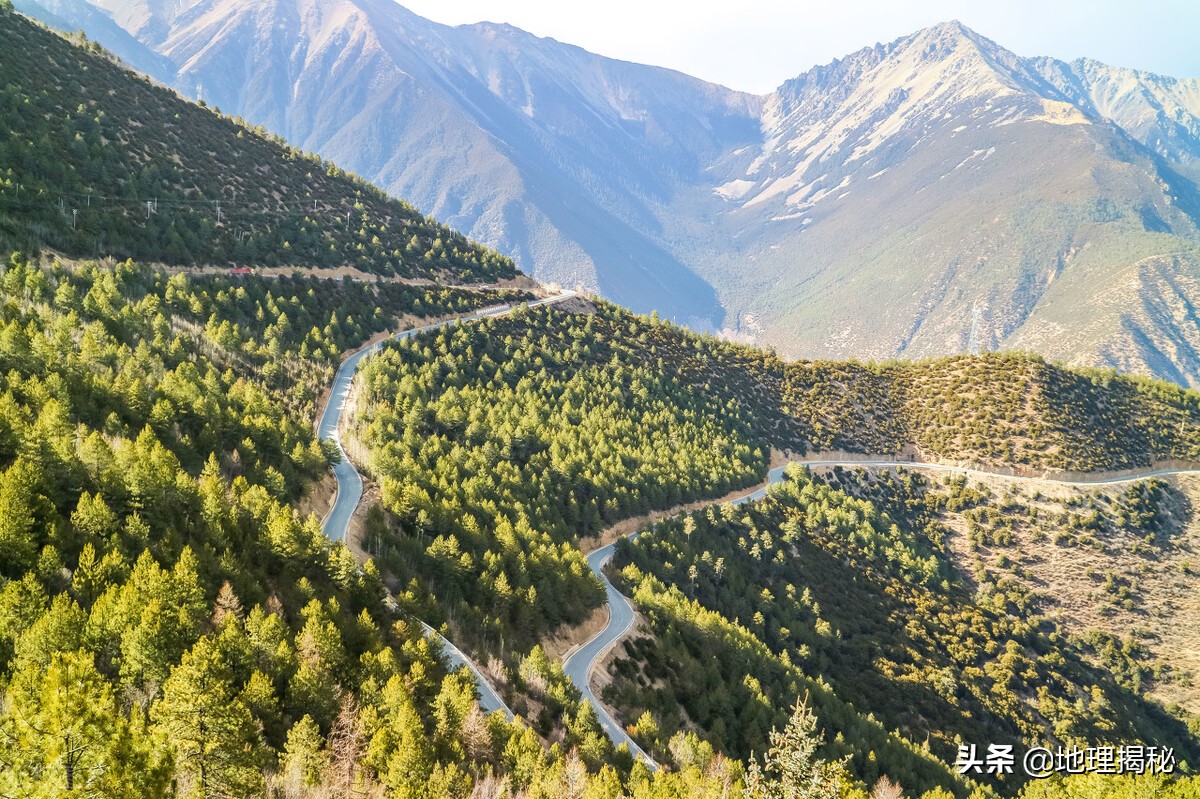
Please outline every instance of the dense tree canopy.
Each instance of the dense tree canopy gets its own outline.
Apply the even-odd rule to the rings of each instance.
[[[907,364],[784,363],[769,353],[720,341],[598,302],[561,310],[546,306],[468,327],[450,328],[391,346],[363,367],[354,434],[369,454],[362,459],[380,484],[387,515],[373,515],[368,545],[407,590],[403,599],[416,610],[452,619],[457,632],[492,652],[521,652],[561,622],[577,622],[602,599],[573,543],[631,516],[729,492],[762,478],[772,448],[802,452],[836,449],[885,454],[912,447],[928,457],[1020,468],[1098,469],[1130,467],[1158,458],[1193,457],[1200,449],[1200,394],[1153,382],[1065,370],[1030,355],[996,355]]]
[[[316,517],[301,518],[290,503],[328,464],[289,388],[264,376],[264,365],[281,360],[328,368],[339,351],[386,324],[388,314],[461,312],[511,297],[497,294],[282,280],[176,277],[134,266],[42,269],[15,255],[0,270],[0,721],[0,794],[17,797],[347,797],[467,797],[477,787],[488,796],[662,799],[698,795],[742,795],[741,765],[712,753],[680,758],[677,770],[653,776],[603,736],[591,708],[539,648],[522,658],[518,678],[530,724],[482,715],[469,674],[449,673],[415,619],[386,610],[383,583],[372,562],[360,566],[348,550],[323,538]],[[336,316],[315,333],[255,335],[271,308],[308,323]],[[222,340],[225,323],[241,332]]]
[[[406,601],[431,593],[463,634],[499,649],[505,640],[522,648],[562,622],[577,622],[604,598],[574,542],[622,518],[747,485],[766,467],[765,451],[750,444],[751,428],[735,405],[672,379],[663,363],[643,363],[644,323],[629,317],[628,337],[605,334],[622,316],[573,316],[539,308],[480,324],[449,328],[392,345],[361,368],[361,421],[355,432],[370,447],[369,469],[380,481],[384,506],[392,512],[390,531],[377,524],[368,545],[402,581],[417,580]]]

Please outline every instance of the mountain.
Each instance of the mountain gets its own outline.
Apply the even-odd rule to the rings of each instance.
[[[1200,323],[1191,309],[1199,291],[1200,84],[1091,62],[1019,57],[957,22],[944,23],[811,69],[764,97],[739,93],[663,69],[616,61],[500,24],[444,26],[422,18],[387,0],[186,0],[168,3],[109,0],[18,0],[18,8],[83,29],[161,81],[344,164],[504,253],[540,279],[589,287],[637,310],[656,310],[695,327],[773,346],[796,357],[917,357],[991,348],[1025,348],[1078,365],[1110,366],[1200,385]]]
[[[525,267],[537,265],[539,279],[590,286],[646,309],[652,296],[662,310],[708,325],[721,319],[714,290],[684,267],[666,248],[651,207],[669,197],[679,181],[692,181],[719,152],[757,137],[757,100],[671,72],[610,60],[506,26],[484,25],[450,28],[427,21],[386,0],[290,1],[205,0],[179,3],[75,3],[75,7],[108,11],[112,19],[172,66],[151,74],[180,91],[264,126],[305,149],[322,153],[453,225],[515,257]]]
[[[1193,292],[1199,203],[1196,185],[1184,173],[1189,151],[1139,128],[1167,153],[1159,154],[1102,113],[1112,108],[1083,98],[1104,95],[1105,77],[1095,68],[1085,84],[1067,65],[1022,59],[957,23],[946,23],[813,70],[779,87],[763,108],[763,144],[726,157],[718,166],[727,181],[716,189],[727,206],[718,216],[721,229],[741,243],[734,252],[693,265],[717,286],[739,329],[808,357],[914,357],[965,351],[972,342],[980,348],[1028,348],[1075,363],[1105,364],[1196,382],[1200,333],[1193,318],[1160,309]],[[1128,125],[1147,116],[1131,109],[1120,115]],[[1129,106],[1159,103],[1146,92]],[[1111,294],[1117,279],[1124,281],[1119,299]]]
[[[1037,781],[952,767],[961,739],[1090,747],[1152,741],[1189,773],[1197,755],[1190,599],[1196,594],[1192,513],[1200,486],[1151,465],[1200,454],[1200,405],[1194,392],[1159,382],[1065,369],[1028,354],[994,354],[882,365],[792,362],[584,296],[527,305],[531,292],[434,284],[428,277],[509,278],[512,264],[317,158],[148,83],[81,37],[58,36],[0,3],[0,248],[19,243],[80,257],[61,261],[4,251],[0,267],[0,796],[151,797],[712,797],[764,799],[808,791],[851,799],[899,795],[1001,797],[1196,795],[1197,778],[1126,774]],[[611,599],[608,628],[620,625],[620,607],[589,546],[641,529],[617,554],[620,584],[639,606],[602,693],[658,763],[636,761],[601,704],[559,660],[567,640],[590,634]],[[995,469],[976,478],[770,468],[784,453],[820,450],[908,453]],[[1045,482],[993,492],[1005,470],[1131,468],[1155,478],[1092,492]],[[280,261],[273,274],[86,260],[87,250],[135,250],[177,266]],[[400,280],[336,281],[292,267],[335,265],[397,275]],[[478,658],[468,670],[450,637]],[[328,223],[347,208],[359,227]]]
[[[0,147],[0,248],[31,250],[46,247],[71,256],[137,257],[175,265],[353,266],[367,273],[421,277],[443,275],[458,281],[515,277],[513,263],[328,163],[185,100],[105,57],[95,46],[69,48],[58,35],[7,11],[0,39],[5,55],[0,61],[0,111],[5,131]]]
[[[1163,158],[1182,164],[1194,175],[1196,162],[1200,159],[1200,79],[1181,80],[1138,70],[1111,67],[1092,59],[1079,59],[1068,65],[1051,59],[1036,59],[1035,64],[1041,74],[1075,103],[1101,117],[1113,121],[1128,134]]]

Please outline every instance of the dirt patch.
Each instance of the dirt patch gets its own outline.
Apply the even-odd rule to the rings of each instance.
[[[592,638],[606,626],[610,617],[610,613],[607,604],[592,612],[582,624],[576,625],[563,624],[551,635],[539,641],[548,656],[553,659],[565,660],[569,654]]]
[[[555,309],[566,313],[590,315],[594,315],[598,310],[596,305],[587,298],[579,296],[575,296],[558,302],[554,305]]]
[[[332,471],[326,471],[321,478],[309,484],[305,492],[294,505],[301,519],[313,514],[323,520],[332,507],[336,496],[337,488],[336,479]]]
[[[770,459],[769,468],[774,469],[805,457],[788,450],[781,450],[773,447],[770,452]]]
[[[498,281],[492,285],[498,288],[502,288],[533,291],[546,291],[547,289],[535,280],[527,275],[520,274],[513,278]]]

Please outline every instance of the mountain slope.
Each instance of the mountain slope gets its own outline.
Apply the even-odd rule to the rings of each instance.
[[[94,46],[71,48],[58,36],[8,10],[0,9],[0,115],[3,119],[0,150],[0,247],[29,249],[45,246],[76,256],[138,257],[174,264],[260,264],[272,266],[355,266],[366,272],[420,276],[444,274],[458,280],[507,278],[517,274],[511,261],[472,242],[334,166],[191,103],[112,62]]]
[[[834,436],[907,435],[938,452],[1029,465],[1117,465],[1159,454],[1193,455],[1200,444],[1196,394],[1162,384],[1067,373],[1031,358],[971,358],[886,371],[841,364],[795,364],[584,299],[444,326],[388,346],[368,374],[376,405],[362,408],[382,495],[401,527],[380,529],[381,509],[368,515],[366,545],[415,580],[396,583],[393,602],[376,567],[320,533],[321,483],[332,453],[314,435],[312,414],[342,354],[396,324],[519,300],[523,294],[392,282],[326,282],[310,276],[177,274],[131,263],[38,264],[15,253],[0,262],[0,669],[0,795],[136,797],[168,796],[558,797],[783,796],[799,770],[814,771],[849,799],[867,799],[868,780],[885,771],[914,787],[909,770],[965,796],[972,782],[886,729],[869,709],[824,696],[819,721],[799,707],[764,759],[765,779],[687,733],[665,744],[674,768],[651,774],[606,742],[595,715],[538,646],[524,657],[508,649],[547,620],[572,616],[591,582],[572,547],[572,537],[600,522],[730,488],[766,468],[766,446],[790,434],[801,446]],[[3,76],[5,167],[57,187],[65,177],[139,189],[162,166],[166,230],[186,229],[197,186],[228,158],[247,189],[262,192],[258,174],[275,175],[274,192],[314,186],[335,198],[354,181],[308,174],[306,161],[264,138],[243,149],[248,132],[156,89],[142,91],[98,54],[17,19],[0,0],[1,66],[22,65]],[[470,674],[450,671],[408,608],[445,609],[473,594],[495,619],[482,633],[513,668],[501,689],[521,700],[529,724],[481,714]],[[18,233],[67,237],[62,220],[39,229],[40,204],[27,203],[5,217]],[[985,434],[989,417],[1018,426],[1024,413],[1045,423],[1016,442]],[[844,752],[836,733],[855,729],[856,763],[811,760]],[[192,148],[213,140],[229,147],[203,169]],[[359,210],[400,207],[362,187]],[[154,246],[153,227],[132,228],[129,241]],[[788,692],[759,683],[787,703],[797,698],[798,680]],[[255,219],[270,219],[275,205],[249,207]],[[756,700],[745,708],[761,722],[769,709]],[[1112,777],[1113,787],[1136,791],[1134,779]],[[1012,646],[987,630],[987,647]],[[1194,783],[1183,780],[1166,789],[1183,795]],[[419,275],[443,266],[431,254]]]
[[[331,450],[315,438],[312,414],[343,353],[396,324],[523,300],[522,293],[387,282],[332,282],[305,275],[177,275],[132,263],[45,265],[7,252],[0,262],[0,694],[0,794],[7,796],[101,795],[114,799],[177,796],[464,796],[474,792],[563,796],[587,782],[593,795],[616,799],[633,766],[627,753],[615,752],[573,695],[555,684],[556,713],[570,720],[551,748],[521,722],[482,715],[470,675],[451,670],[417,620],[396,611],[374,566],[324,537],[318,517]],[[115,114],[129,105],[150,113],[172,103],[190,127],[171,132],[181,137],[234,127],[159,90],[140,91],[122,83],[141,82],[88,51],[19,18],[0,0],[0,69],[28,55],[44,72],[5,72],[3,99],[25,98],[3,129],[6,157],[26,146],[49,101],[75,91],[102,97],[115,134],[104,144],[113,181],[155,145]],[[655,792],[679,795],[680,785],[740,788],[741,765],[716,757],[711,775],[682,763],[679,773],[639,779]],[[58,163],[57,130],[32,137],[37,148],[2,164],[42,178],[96,165],[84,158]],[[289,169],[274,162],[283,148],[263,140],[229,157],[259,156],[261,167],[285,179]],[[6,221],[38,233],[36,203],[7,208]],[[308,178],[332,194],[354,184],[340,177]],[[81,85],[47,90],[65,64]],[[365,207],[400,207],[375,193],[362,197]],[[80,115],[52,113],[50,119],[69,128]],[[546,687],[555,675],[528,673]],[[185,176],[186,157],[173,164]]]
[[[174,71],[156,76],[184,92],[264,125],[300,146],[331,156],[391,191],[538,270],[538,278],[601,288],[609,296],[647,310],[652,296],[662,311],[683,314],[701,324],[718,322],[721,314],[712,290],[688,272],[662,244],[649,205],[669,194],[676,180],[694,176],[716,152],[757,134],[753,99],[670,72],[614,61],[504,26],[483,25],[452,28],[431,23],[386,0],[343,0],[339,2],[202,0],[165,13],[150,6],[114,2],[115,20],[124,23],[170,63]]]
[[[85,7],[108,21],[94,28],[104,42],[113,25],[143,44],[142,60],[162,59],[157,77],[348,165],[502,251],[544,280],[585,285],[625,304],[806,357],[920,357],[980,348],[1029,348],[1073,364],[1117,367],[1200,385],[1200,322],[1190,310],[1200,281],[1199,231],[1200,84],[1087,62],[1021,58],[956,22],[939,25],[808,71],[765,97],[742,94],[660,69],[614,61],[503,25],[439,26],[385,0],[191,0],[177,4],[100,0],[19,0],[34,13],[43,2],[74,24],[94,25],[66,7]]]
[[[1070,348],[1071,326],[1098,314],[1098,289],[1141,258],[1186,251],[1175,263],[1184,274],[1195,273],[1196,187],[1147,152],[1120,129],[1078,106],[1042,78],[1032,65],[954,22],[891,43],[867,49],[783,85],[766,104],[763,145],[729,160],[726,183],[719,188],[729,207],[720,217],[726,230],[737,230],[749,243],[735,257],[755,264],[753,284],[737,273],[734,257],[704,269],[734,311],[754,316],[740,328],[781,344],[785,350],[826,357],[850,352],[860,357],[920,356],[966,350],[975,306],[981,308],[976,344],[984,348],[1034,345],[1046,355],[1083,362],[1106,362],[1146,369],[1119,334],[1122,319],[1110,314],[1079,349]],[[1189,381],[1197,379],[1196,362],[1188,357],[1173,365]],[[1124,297],[1115,316],[1135,311],[1138,295]],[[1067,329],[1067,341],[1043,331],[1052,324]],[[1184,320],[1180,333],[1193,340],[1197,331]]]
[[[1062,369],[1031,356],[989,355],[871,368],[847,364],[782,362],[771,354],[706,337],[599,302],[536,308],[391,344],[364,368],[349,433],[364,444],[366,468],[380,485],[381,506],[366,520],[364,543],[397,586],[400,606],[435,623],[445,618],[451,636],[510,684],[520,684],[527,649],[563,627],[583,624],[603,601],[576,545],[609,540],[641,521],[707,498],[714,502],[696,515],[731,523],[716,535],[730,554],[697,540],[687,560],[655,544],[687,530],[681,520],[647,524],[636,548],[652,551],[664,583],[696,583],[689,564],[729,592],[721,602],[693,608],[677,592],[625,582],[663,648],[645,643],[614,697],[623,725],[638,720],[636,737],[665,761],[672,732],[692,729],[726,754],[760,751],[792,698],[808,694],[832,739],[831,756],[856,753],[847,766],[868,785],[885,772],[911,789],[951,783],[946,769],[920,750],[922,740],[950,761],[955,734],[987,740],[1175,740],[1191,751],[1197,743],[1180,718],[1169,719],[1145,691],[1117,685],[1110,666],[1090,666],[1029,603],[993,606],[953,569],[941,530],[903,500],[867,526],[860,505],[818,501],[790,534],[778,518],[751,536],[740,520],[764,510],[758,502],[740,508],[726,502],[730,491],[760,484],[772,450],[916,454],[935,462],[971,462],[996,471],[1111,471],[1200,454],[1200,395],[1168,384]],[[802,647],[812,625],[751,623],[763,587],[782,600],[789,582],[801,587],[827,581],[831,589],[819,602],[847,620],[845,642],[826,627],[826,645]],[[1006,648],[1010,639],[1060,666],[1014,677]],[[932,676],[967,667],[962,696],[927,696],[923,687]],[[799,530],[824,531],[834,552],[790,551]],[[1099,684],[1104,702],[1078,713],[1071,704]],[[906,663],[910,644],[922,650],[913,669],[892,670],[878,656]],[[750,566],[776,564],[736,582],[734,551]],[[879,585],[846,596],[845,587],[874,581],[876,567],[889,574]],[[867,667],[878,669],[876,698],[861,690]],[[968,648],[945,654],[966,628],[976,633]],[[1195,577],[1170,575],[1181,596],[1194,588]],[[1120,707],[1120,725],[1107,727],[1107,702]],[[863,648],[857,634],[869,626],[879,642]],[[801,636],[780,647],[778,624]],[[1050,686],[1056,704],[1041,705],[1040,685]]]
[[[1116,124],[1128,134],[1167,160],[1193,167],[1200,157],[1200,78],[1182,80],[1137,70],[1109,66],[1091,59],[1078,59],[1068,65],[1052,59],[1036,59],[1034,65],[1045,78],[1077,104]]]
[[[1154,663],[1132,637],[1077,636],[1043,605],[1045,601],[1004,574],[955,564],[948,545],[955,533],[938,517],[941,507],[965,504],[981,518],[1002,517],[992,496],[953,483],[945,489],[920,475],[836,471],[823,479],[794,466],[764,500],[728,511],[715,507],[658,523],[651,533],[620,543],[611,571],[638,606],[649,634],[628,642],[612,666],[607,698],[623,711],[632,707],[659,722],[641,741],[658,746],[681,724],[698,727],[724,751],[749,750],[782,712],[779,699],[804,685],[821,717],[845,725],[826,751],[848,758],[868,785],[886,773],[915,797],[937,780],[927,764],[905,758],[898,740],[908,739],[951,763],[963,740],[1027,741],[1018,751],[1042,741],[1170,740],[1181,759],[1194,760],[1200,749],[1184,721],[1170,716],[1143,690]],[[839,701],[851,708],[868,708],[884,730],[896,730],[890,746],[872,740],[869,756],[853,751],[881,733],[867,725],[854,730],[850,715],[834,709]],[[1025,776],[1020,770],[995,784],[1000,793],[1012,793]],[[1129,536],[1155,538],[1150,523],[1131,522]],[[1174,682],[1168,671],[1159,670],[1164,684]],[[1113,503],[1127,509],[1128,496]]]

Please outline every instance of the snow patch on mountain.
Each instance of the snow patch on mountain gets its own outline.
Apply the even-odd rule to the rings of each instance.
[[[777,200],[791,206],[810,206],[847,184],[849,172],[859,170],[859,164],[872,164],[868,179],[879,177],[904,150],[917,145],[950,120],[969,119],[974,127],[1018,120],[1046,121],[1056,124],[1079,124],[1087,121],[1082,112],[1057,97],[1039,96],[1045,84],[1023,60],[954,21],[923,30],[885,46],[880,44],[811,71],[781,86],[766,102],[762,117],[764,141],[760,152],[737,179],[753,181],[757,188],[736,195],[722,191],[723,198],[741,198],[747,208]],[[968,124],[957,124],[953,132],[967,130]]]

